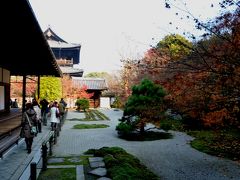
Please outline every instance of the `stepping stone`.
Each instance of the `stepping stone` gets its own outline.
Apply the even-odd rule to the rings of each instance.
[[[48,163],[60,163],[64,162],[64,158],[50,158],[49,160],[48,158]]]
[[[92,162],[103,161],[103,157],[91,157],[90,159],[89,157],[89,162]]]
[[[89,172],[91,174],[103,177],[104,176],[106,176],[107,172],[106,168],[98,168],[96,169],[95,169]]]
[[[60,168],[74,168],[77,166],[75,165],[49,165],[51,166],[47,166],[47,168],[51,168],[55,169]]]
[[[112,180],[112,179],[105,177],[101,177],[101,178],[96,179],[98,180]]]
[[[72,157],[74,158],[70,158],[69,161],[74,163],[81,162],[81,159],[78,157]]]
[[[76,180],[84,180],[85,179],[84,174],[84,172],[83,165],[77,165],[76,168]]]
[[[92,168],[105,167],[105,163],[102,161],[97,161],[95,162],[90,162],[90,167]]]

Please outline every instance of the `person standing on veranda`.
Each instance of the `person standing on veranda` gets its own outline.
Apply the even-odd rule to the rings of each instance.
[[[45,99],[44,99],[40,101],[41,109],[41,114],[44,127],[45,126],[47,126],[47,116],[49,108],[48,109],[49,102]]]
[[[60,122],[59,117],[60,111],[59,113],[58,104],[56,101],[52,104],[50,111],[50,119],[52,131],[55,130],[56,130],[57,127]]]
[[[26,146],[28,154],[29,153],[31,153],[32,145],[34,136],[36,135],[34,134],[32,134],[31,131],[31,127],[35,125],[33,124],[36,124],[36,112],[35,112],[31,103],[27,103],[26,106],[26,110],[23,114],[22,123],[23,132],[23,136],[25,139]]]
[[[39,105],[36,99],[33,99],[32,101],[33,109],[35,110],[36,114],[36,121],[37,119],[36,125],[38,132],[41,133],[42,131],[42,121],[41,110]]]

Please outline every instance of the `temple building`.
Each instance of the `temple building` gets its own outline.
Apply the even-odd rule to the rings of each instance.
[[[79,67],[80,61],[80,55],[81,45],[79,44],[75,44],[69,43],[64,40],[57,35],[51,28],[48,28],[44,33],[45,36],[56,58],[58,64],[61,70],[64,75],[69,75],[72,80],[74,87],[79,88],[83,86],[87,86],[87,92],[90,93],[94,93],[94,94],[90,99],[90,106],[91,108],[95,108],[100,107],[101,101],[101,95],[102,91],[107,90],[107,84],[105,80],[106,79],[94,78],[83,78],[83,70],[75,67],[78,65]],[[76,99],[68,98],[67,96],[66,100],[68,104],[69,108],[75,107],[75,103]]]
[[[75,87],[81,87],[86,86],[87,88],[87,92],[89,93],[93,93],[93,96],[89,99],[90,101],[90,107],[92,108],[96,108],[100,107],[101,101],[101,97],[102,91],[106,90],[108,89],[107,84],[105,79],[101,78],[88,78],[76,77],[72,77],[73,85]]]
[[[66,74],[71,76],[72,77],[82,77],[83,73],[83,70],[77,67],[80,63],[80,55],[81,45],[79,44],[68,43],[53,32],[51,28],[48,28],[44,33],[45,36],[56,58],[58,64],[63,74]]]

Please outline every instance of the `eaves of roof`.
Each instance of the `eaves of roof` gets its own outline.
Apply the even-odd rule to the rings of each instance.
[[[1,5],[4,9],[8,9],[8,11],[0,11],[1,20],[1,24],[3,28],[1,28],[1,33],[7,38],[3,38],[2,41],[4,45],[1,48],[2,53],[2,57],[0,62],[0,66],[11,71],[11,75],[48,75],[52,76],[61,77],[62,73],[57,63],[54,55],[51,49],[48,44],[46,39],[39,25],[31,6],[27,0],[18,0],[13,2],[11,1],[2,1]]]

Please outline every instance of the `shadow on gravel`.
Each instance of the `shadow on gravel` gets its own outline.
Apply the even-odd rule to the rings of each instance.
[[[134,132],[136,133],[132,133],[121,135],[123,134],[119,134],[119,138],[124,139],[130,141],[151,141],[165,139],[169,139],[173,138],[173,135],[170,133],[163,132],[159,132],[149,131],[150,132],[146,132],[143,134],[138,133]]]

